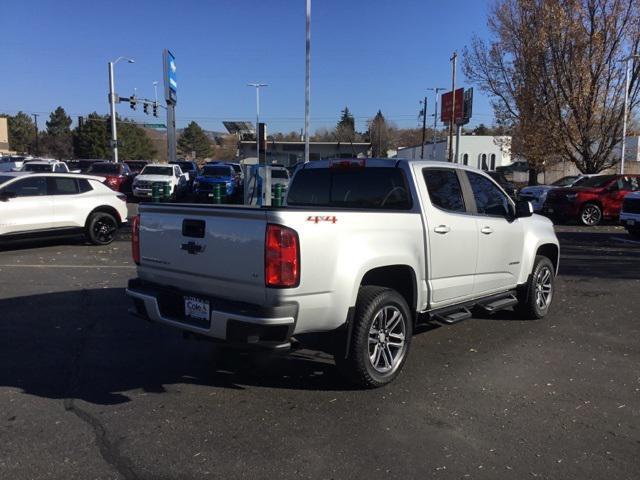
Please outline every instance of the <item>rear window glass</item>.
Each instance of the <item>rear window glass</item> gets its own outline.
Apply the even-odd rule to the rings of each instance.
[[[48,164],[43,164],[27,163],[22,167],[22,171],[39,172],[50,172],[52,171],[52,167]]]
[[[231,167],[217,166],[205,166],[203,169],[203,174],[206,176],[213,176],[211,177],[220,176],[230,176],[234,173]]]
[[[119,173],[120,167],[118,164],[108,164],[93,164],[89,169],[89,173],[103,173],[107,174],[112,173]]]
[[[313,169],[300,170],[296,175],[290,188],[286,203],[291,206],[321,206],[332,207],[405,210],[411,208],[411,199],[403,171],[397,168],[384,167],[382,168],[370,168],[347,170]]]
[[[272,178],[288,179],[288,172],[285,170],[274,170],[276,169],[272,170]]]

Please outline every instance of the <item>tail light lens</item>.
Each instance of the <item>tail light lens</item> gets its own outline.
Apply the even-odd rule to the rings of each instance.
[[[133,260],[136,264],[140,265],[140,252],[139,233],[139,229],[140,219],[139,214],[133,218],[132,227],[132,234],[131,238],[132,244],[132,254]]]
[[[299,243],[299,239],[297,234],[294,230],[280,225],[268,224],[266,233],[265,254],[265,282],[267,287],[284,288],[289,288],[298,286],[300,278]]]

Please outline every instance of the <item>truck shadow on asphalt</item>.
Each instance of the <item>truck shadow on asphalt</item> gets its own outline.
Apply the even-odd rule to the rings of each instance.
[[[121,288],[106,288],[27,296],[0,300],[0,386],[14,387],[32,395],[58,399],[79,399],[96,404],[117,404],[131,401],[128,392],[145,393],[162,393],[176,384],[188,384],[237,389],[249,388],[254,386],[306,390],[350,390],[351,386],[340,377],[330,356],[318,352],[298,351],[286,356],[254,357],[237,356],[220,359],[210,342],[183,339],[179,331],[141,320],[128,314],[129,300]]]

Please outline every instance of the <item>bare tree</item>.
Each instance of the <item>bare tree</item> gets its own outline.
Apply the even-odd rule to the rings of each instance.
[[[615,157],[616,147],[621,140],[624,90],[624,58],[637,51],[640,43],[640,3],[636,0],[497,0],[491,11],[488,22],[492,39],[488,43],[476,37],[465,53],[464,71],[468,78],[491,96],[495,113],[498,120],[513,127],[512,152],[527,159],[533,171],[537,172],[544,162],[555,157],[573,162],[585,173],[596,173],[615,164],[619,159]],[[640,100],[640,62],[634,60],[630,81],[629,96],[632,109]]]

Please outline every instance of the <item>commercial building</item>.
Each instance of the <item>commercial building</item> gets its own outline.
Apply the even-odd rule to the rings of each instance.
[[[16,152],[11,151],[9,147],[8,132],[8,119],[5,117],[0,117],[0,155],[12,154]]]
[[[462,135],[460,139],[458,162],[462,164],[485,170],[494,170],[498,167],[510,165],[512,161],[510,152],[511,136],[494,136]],[[447,146],[447,140],[443,140],[425,144],[423,158],[426,160],[447,161],[448,157]],[[422,145],[410,146],[412,147],[399,148],[395,158],[401,159],[421,159]]]
[[[365,157],[370,147],[370,143],[360,142],[355,143],[333,142],[309,142],[309,156],[311,161],[323,159]],[[301,141],[267,141],[266,150],[267,163],[274,163],[286,166],[291,166],[304,161],[304,157],[305,143]],[[256,153],[256,145],[255,141],[241,140],[239,143],[239,156],[240,160],[253,158],[255,162]]]

